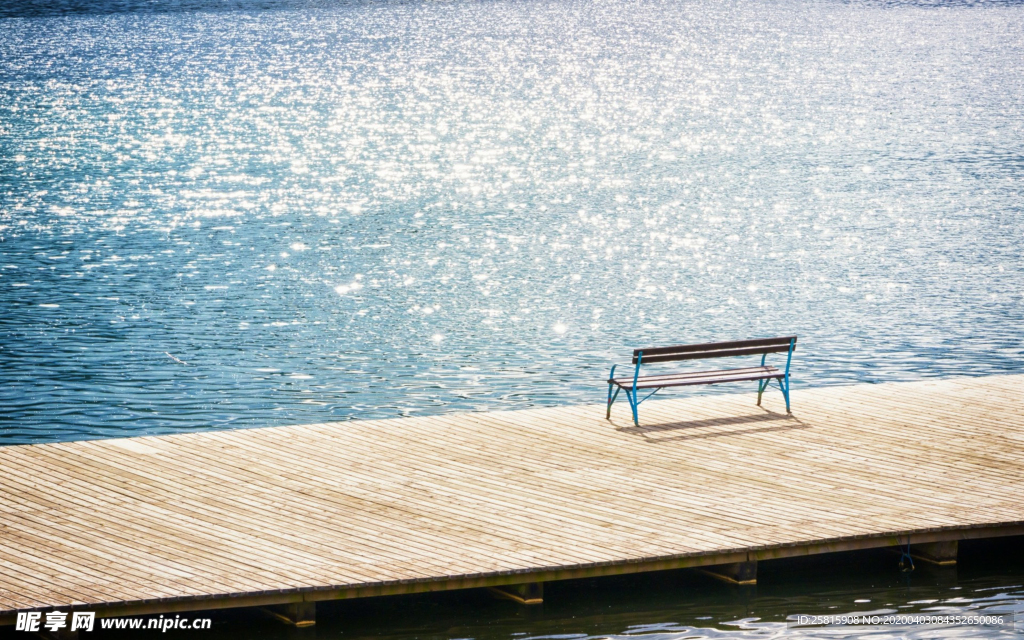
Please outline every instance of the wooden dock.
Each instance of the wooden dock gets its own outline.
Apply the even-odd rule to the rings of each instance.
[[[756,408],[753,392],[698,397],[682,392],[644,404],[642,427],[633,427],[626,404],[616,405],[611,422],[604,420],[604,405],[293,426],[0,448],[0,623],[11,624],[18,610],[72,608],[112,616],[310,602],[333,599],[527,583],[684,567],[719,566],[795,555],[884,546],[1024,534],[1024,374],[795,390],[792,416],[785,414],[777,390]]]

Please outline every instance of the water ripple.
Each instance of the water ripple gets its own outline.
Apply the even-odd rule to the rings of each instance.
[[[1024,6],[1010,2],[929,7],[927,3],[555,0],[548,2],[432,3],[289,3],[274,5],[187,3],[154,13],[127,3],[69,3],[71,16],[32,2],[0,21],[0,442],[12,443],[599,401],[606,369],[636,346],[799,333],[796,386],[1022,371],[1024,307],[1022,77]]]

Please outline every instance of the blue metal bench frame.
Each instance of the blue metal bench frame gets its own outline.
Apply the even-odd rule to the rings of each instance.
[[[790,367],[798,336],[785,337],[729,342],[682,345],[634,350],[633,359],[635,366],[632,378],[615,378],[615,364],[611,369],[608,380],[607,418],[610,419],[611,408],[620,391],[625,391],[631,408],[634,424],[639,426],[638,409],[640,404],[664,388],[676,386],[687,386],[747,381],[758,381],[757,405],[760,406],[762,395],[772,381],[776,381],[785,399],[787,413],[791,413],[790,402]],[[762,354],[760,367],[689,372],[649,376],[639,376],[642,364],[683,360],[741,356]],[[786,365],[784,371],[765,364],[768,353],[787,353]],[[643,389],[653,389],[641,399],[638,394]]]

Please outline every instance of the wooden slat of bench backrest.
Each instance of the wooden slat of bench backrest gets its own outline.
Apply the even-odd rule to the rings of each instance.
[[[791,341],[795,344],[797,336],[787,336],[783,337],[727,342],[681,345],[634,350],[632,361],[635,365],[639,352],[643,353],[642,363],[651,363],[695,359],[701,359],[784,352],[789,350]]]

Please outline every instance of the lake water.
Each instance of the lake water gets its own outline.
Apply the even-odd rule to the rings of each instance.
[[[13,0],[0,6],[0,443],[16,443],[603,401],[607,368],[641,346],[798,333],[794,402],[801,386],[1024,371],[1024,4],[1016,2],[843,2],[827,0],[518,0],[466,2],[286,2]]]

